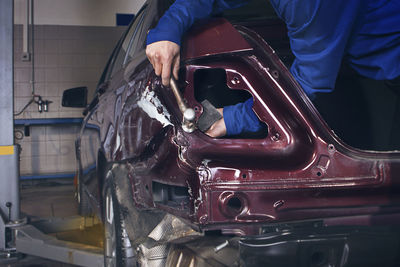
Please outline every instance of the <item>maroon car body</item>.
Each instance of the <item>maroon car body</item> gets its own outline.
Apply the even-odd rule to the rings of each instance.
[[[194,108],[197,119],[203,113],[201,89],[211,95],[225,82],[226,99],[231,92],[244,101],[250,95],[254,100],[254,111],[266,127],[264,133],[258,137],[240,136],[233,138],[212,138],[198,130],[188,134],[181,127],[182,116],[171,89],[163,86],[144,55],[144,35],[161,14],[150,10],[158,1],[150,1],[143,17],[142,35],[139,39],[137,52],[117,70],[110,70],[118,57],[118,45],[107,67],[94,101],[88,109],[77,144],[79,182],[82,196],[91,206],[93,211],[101,217],[103,206],[102,194],[106,170],[114,162],[125,166],[129,183],[129,200],[137,210],[158,210],[180,218],[199,232],[219,231],[221,236],[242,236],[241,258],[244,262],[257,264],[246,249],[246,240],[258,240],[273,226],[310,223],[314,225],[303,233],[314,233],[316,221],[321,229],[337,226],[348,226],[360,230],[362,226],[397,225],[400,220],[400,153],[396,151],[381,152],[356,149],[343,142],[329,127],[280,59],[290,55],[284,25],[275,19],[234,24],[223,18],[216,18],[201,23],[190,30],[183,43],[179,84],[188,106]],[[223,98],[216,106],[225,104]],[[266,255],[260,251],[254,255]],[[268,43],[276,45],[273,50]],[[223,81],[213,85],[214,80]],[[152,11],[158,15],[149,16]]]

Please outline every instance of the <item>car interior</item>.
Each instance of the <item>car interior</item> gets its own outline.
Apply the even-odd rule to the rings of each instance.
[[[360,76],[348,66],[343,65],[338,76],[334,92],[327,94],[318,94],[313,103],[329,126],[339,138],[352,147],[364,150],[385,151],[400,149],[400,143],[398,138],[400,131],[398,122],[400,117],[400,107],[398,99],[400,93],[399,88],[399,83],[380,81],[375,81]],[[200,103],[207,99],[216,109],[242,102],[253,96],[245,90],[232,90],[227,86],[226,73],[224,69],[209,69],[198,69],[194,74],[195,99]],[[268,129],[265,124],[264,128],[258,132],[254,133],[247,132],[236,136],[222,137],[226,138],[261,139],[268,135]]]
[[[346,64],[345,58],[338,75],[335,89],[333,93],[319,93],[312,101],[315,106],[334,133],[348,145],[356,149],[379,151],[400,150],[400,105],[400,81],[376,81],[358,75],[350,66]],[[247,6],[232,10],[225,11],[217,16],[222,16],[233,22],[251,28],[264,38],[275,51],[287,68],[291,67],[294,57],[291,52],[289,42],[283,22],[279,26],[279,19],[273,10],[272,6],[264,4],[266,1],[252,0]],[[230,90],[226,84],[226,75],[223,69],[204,69],[195,71],[195,98],[199,103],[206,99],[217,108],[242,102],[252,96],[247,91]],[[247,133],[236,136],[222,138],[264,138],[268,135],[267,126],[258,133]],[[271,35],[271,31],[266,28],[271,26],[271,20],[274,23],[273,27],[281,32]],[[270,25],[265,27],[266,22]]]
[[[195,99],[200,103],[207,99],[215,108],[221,108],[243,102],[253,96],[250,93],[244,90],[231,90],[227,85],[226,73],[224,69],[214,69],[198,69],[194,74]],[[259,131],[254,133],[250,132],[246,132],[239,135],[222,137],[225,138],[260,139],[268,136],[268,129],[266,124],[263,124],[264,127]]]

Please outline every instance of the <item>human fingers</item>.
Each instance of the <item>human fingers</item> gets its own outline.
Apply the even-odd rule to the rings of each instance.
[[[162,62],[160,57],[157,53],[154,57],[153,55],[153,67],[156,75],[159,76],[161,75],[163,63],[162,65]]]
[[[213,124],[205,133],[209,136],[215,138],[221,137],[226,135],[226,126],[223,118]]]
[[[164,86],[168,86],[171,74],[171,60],[165,60],[162,66],[162,74],[161,72],[162,83]]]
[[[146,55],[150,63],[151,63],[154,69],[155,63],[154,60],[155,62],[154,56],[155,58],[155,52],[153,50],[151,45],[148,45],[146,48]]]
[[[173,75],[176,80],[178,80],[178,75],[180,60],[180,56],[179,54],[174,58],[173,65]]]
[[[222,137],[226,135],[226,127],[225,123],[224,118],[221,118],[221,119],[215,122],[205,133],[209,136],[215,138]],[[218,108],[217,110],[223,117],[223,108]]]
[[[178,79],[179,59],[180,59],[179,54],[180,50],[180,46],[173,42],[167,41],[160,41],[150,44],[146,48],[146,54],[150,62],[153,66],[156,75],[161,76],[163,85],[168,86],[171,74],[172,71],[176,79],[177,77]]]
[[[146,55],[153,67],[156,75],[159,76],[161,73],[162,67],[162,63],[161,59],[160,52],[163,52],[159,49],[159,45],[156,43],[152,44],[151,44],[146,47]]]
[[[146,48],[145,52],[148,59],[151,64],[153,65],[153,63],[152,52],[150,46],[146,46]]]

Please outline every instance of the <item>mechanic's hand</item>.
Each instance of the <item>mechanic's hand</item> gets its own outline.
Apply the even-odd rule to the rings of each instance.
[[[226,135],[226,126],[224,120],[224,118],[221,118],[221,119],[215,122],[206,132],[207,135],[214,138],[221,137]],[[223,108],[217,108],[218,112],[223,116]]]
[[[155,71],[155,74],[162,77],[162,84],[168,87],[171,74],[171,68],[175,79],[178,79],[178,74],[180,59],[180,46],[174,42],[168,41],[159,41],[151,44],[147,45],[146,50],[146,54]]]

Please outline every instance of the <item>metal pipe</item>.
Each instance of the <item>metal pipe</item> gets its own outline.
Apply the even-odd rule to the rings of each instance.
[[[31,39],[31,71],[32,69],[31,76],[31,83],[32,93],[32,97],[34,97],[35,93],[35,66],[34,61],[35,57],[34,44],[34,0],[30,0],[30,15],[31,33],[30,35]]]
[[[23,49],[22,51],[23,55],[22,59],[23,61],[27,61],[30,59],[29,52],[29,37],[30,39],[29,30],[29,13],[30,7],[29,9],[30,4],[30,0],[26,0],[26,19],[24,23],[23,24]]]
[[[27,17],[26,22],[23,26],[23,55],[22,60],[27,61],[31,60],[31,78],[30,82],[31,88],[31,98],[25,106],[18,112],[13,114],[14,116],[18,116],[22,114],[35,100],[35,79],[34,48],[34,0],[27,0],[27,11],[26,15]],[[31,26],[31,34],[29,34],[29,23]]]
[[[227,239],[226,241],[219,245],[214,248],[214,252],[217,253],[229,245],[229,241]]]

